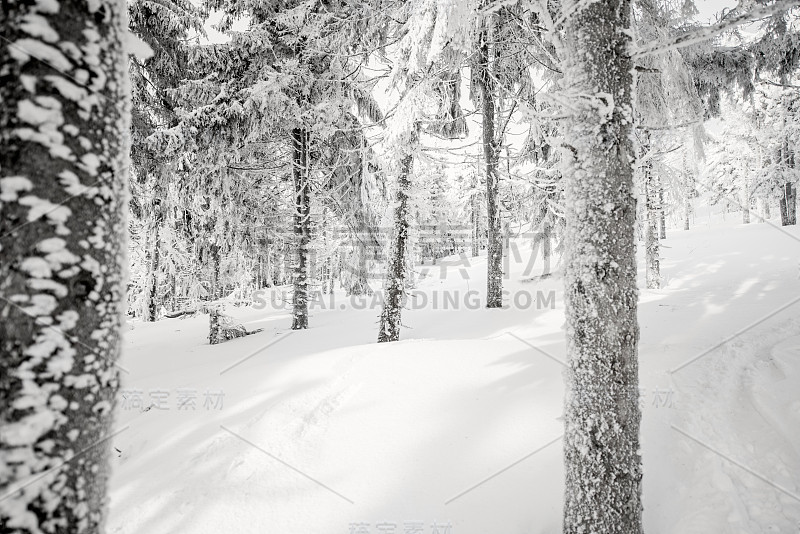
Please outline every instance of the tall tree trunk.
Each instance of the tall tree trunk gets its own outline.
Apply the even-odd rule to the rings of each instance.
[[[279,274],[280,281],[279,285],[285,285],[290,282],[293,271],[293,249],[292,244],[287,242],[283,244],[282,251],[282,261],[280,264],[280,276]]]
[[[684,230],[690,230],[690,218],[692,211],[692,198],[694,194],[695,186],[695,177],[692,169],[690,168],[686,151],[683,152],[683,171],[684,175],[683,190],[683,208]]]
[[[95,2],[3,2],[3,42],[0,46],[0,235],[0,466],[0,530],[20,534],[101,532],[106,509],[109,439],[113,436],[112,417],[118,383],[117,368],[125,294],[124,274],[127,260],[127,207],[129,112],[126,6],[123,2],[99,0]],[[92,92],[76,84],[75,79],[87,79]]]
[[[169,272],[168,276],[170,283],[170,307],[172,311],[176,311],[177,303],[177,273],[173,272]]]
[[[502,241],[499,202],[499,178],[498,171],[499,149],[495,134],[495,83],[491,73],[492,63],[490,59],[490,52],[493,36],[491,16],[486,18],[485,25],[480,34],[476,78],[480,87],[482,120],[482,139],[486,184],[487,224],[488,241],[487,252],[487,308],[502,308]]]
[[[156,321],[158,314],[158,275],[160,268],[160,245],[159,241],[160,233],[160,226],[161,222],[157,219],[154,226],[151,244],[150,257],[148,264],[147,287],[145,288],[146,294],[146,305],[143,319],[146,323]]]
[[[750,224],[750,206],[751,200],[748,193],[744,191],[744,200],[742,206],[742,224]]]
[[[564,441],[566,478],[564,534],[642,534],[640,427],[637,350],[638,341],[636,267],[634,232],[636,217],[632,172],[633,148],[630,141],[631,96],[633,63],[629,56],[631,11],[629,0],[599,0],[571,13],[565,23],[565,58],[563,86],[578,95],[594,95],[594,101],[577,100],[567,128],[565,182],[566,236],[565,277],[568,359]]]
[[[780,200],[781,220],[782,226],[792,225],[796,225],[796,189],[793,184],[786,182],[782,188],[782,195]],[[788,136],[784,133],[784,138],[779,153],[780,161],[788,168],[795,168],[795,160],[793,152],[790,148]],[[785,110],[789,110],[789,104],[786,97],[783,97],[783,105]],[[785,133],[786,127],[786,114],[784,114],[783,123],[783,128]],[[781,83],[786,83],[783,76]]]
[[[684,230],[689,230],[690,228],[691,201],[691,200],[687,198],[684,205]]]
[[[293,267],[293,315],[292,330],[304,329],[308,328],[308,257],[310,238],[310,206],[309,145],[309,133],[305,129],[297,128],[292,131],[293,149],[293,171],[294,193],[294,226],[296,257]]]
[[[413,160],[419,133],[415,128],[407,153],[402,156],[397,184],[394,217],[394,234],[392,239],[387,276],[385,287],[385,299],[380,319],[378,342],[385,342],[398,341],[400,336],[402,304],[405,291],[406,269],[406,254],[409,222],[408,201],[413,164]]]
[[[659,226],[660,206],[658,199],[659,182],[653,170],[652,158],[648,154],[651,148],[650,135],[647,130],[643,130],[641,152],[641,158],[645,159],[642,165],[642,181],[644,185],[645,199],[645,250],[646,284],[649,289],[660,289]]]
[[[220,278],[221,264],[221,255],[220,246],[217,244],[212,244],[210,249],[211,271],[212,269],[211,278],[211,287],[209,299],[210,301],[214,301],[222,297],[222,291]]]
[[[684,221],[684,230],[690,230],[690,219],[692,212],[692,197],[694,190],[694,176],[690,170],[686,170],[684,189],[683,217]]]
[[[473,258],[479,256],[480,250],[481,233],[480,216],[480,195],[478,191],[479,183],[479,178],[477,172],[473,178],[473,191],[470,202],[471,204],[471,223],[472,227],[471,238],[471,254]]]
[[[796,225],[796,189],[792,183],[784,183],[782,190],[782,195],[780,199],[781,223],[782,226],[792,225]]]
[[[748,171],[745,166],[740,164],[739,168],[743,170],[740,182],[741,184],[742,212],[742,224],[750,224],[750,215],[752,200],[750,178],[748,175]]]

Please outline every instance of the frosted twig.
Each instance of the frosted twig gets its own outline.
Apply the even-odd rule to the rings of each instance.
[[[650,55],[663,53],[700,43],[738,26],[785,11],[800,5],[800,0],[777,0],[772,5],[755,7],[746,13],[740,14],[713,25],[684,33],[667,39],[648,43],[635,48],[632,55],[632,59],[639,59]]]

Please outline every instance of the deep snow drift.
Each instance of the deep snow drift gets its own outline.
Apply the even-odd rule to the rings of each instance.
[[[560,273],[541,279],[541,264],[527,274],[529,244],[519,239],[523,262],[514,262],[504,285],[509,291],[510,310],[485,310],[478,304],[485,287],[485,258],[471,258],[466,268],[453,259],[432,270],[404,315],[403,342],[376,345],[378,307],[337,294],[312,308],[309,331],[289,332],[289,309],[231,309],[249,329],[264,328],[261,333],[209,347],[207,316],[136,324],[125,339],[123,385],[118,410],[113,469],[109,533],[321,533],[530,534],[559,532],[563,488],[561,451],[564,339]],[[799,228],[777,228],[774,222],[742,226],[727,221],[669,233],[662,250],[663,290],[640,290],[645,530],[649,533],[797,532],[800,525],[800,331]]]

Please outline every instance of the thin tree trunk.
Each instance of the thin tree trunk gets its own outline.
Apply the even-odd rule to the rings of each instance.
[[[285,285],[290,281],[293,272],[292,261],[293,256],[291,243],[284,243],[282,253],[282,261],[280,264],[280,285]]]
[[[782,195],[780,200],[781,220],[782,226],[796,225],[796,189],[793,184],[786,182],[782,188]],[[795,160],[793,152],[789,149],[789,138],[784,132],[782,145],[779,151],[779,159],[784,166],[794,169],[795,165]],[[784,110],[789,110],[789,104],[785,96],[782,101]],[[786,113],[783,116],[783,131],[786,132]],[[785,76],[781,76],[781,83],[786,84]]]
[[[640,427],[637,350],[638,341],[635,236],[636,215],[631,162],[635,157],[630,141],[631,94],[633,65],[629,55],[631,11],[630,0],[597,0],[570,14],[565,23],[565,45],[564,86],[577,95],[594,95],[595,101],[577,100],[566,131],[565,206],[566,215],[565,296],[567,327],[567,385],[564,444],[566,485],[563,533],[569,534],[642,534]]]
[[[695,180],[693,172],[689,165],[686,151],[683,152],[683,170],[684,174],[683,193],[684,200],[683,207],[684,230],[690,230],[690,218],[692,211],[692,198],[694,194],[695,184]]]
[[[499,150],[495,136],[495,83],[491,73],[490,50],[493,34],[491,21],[488,17],[480,34],[476,77],[480,86],[482,121],[482,140],[486,182],[487,224],[488,241],[487,252],[487,308],[502,308],[502,241],[499,204],[499,179],[498,170]]]
[[[747,171],[744,165],[739,165],[739,167],[744,169],[741,179],[742,205],[742,224],[750,224],[750,214],[752,201],[750,189],[750,179]]]
[[[335,283],[339,262],[339,258],[338,254],[334,254],[330,259],[329,282],[328,293],[332,296],[334,293]]]
[[[692,196],[694,189],[694,176],[691,171],[686,170],[686,179],[684,195],[683,215],[684,223],[684,230],[690,230],[690,219],[692,212]]]
[[[0,530],[17,534],[48,533],[101,533],[107,504],[109,439],[115,434],[112,417],[119,378],[117,368],[126,287],[129,108],[126,6],[121,2],[3,2],[3,43],[0,47],[0,192],[0,417]],[[91,93],[76,84],[75,79],[89,79]]]
[[[295,207],[294,224],[296,255],[293,272],[293,317],[292,330],[304,329],[308,328],[308,252],[310,240],[310,197],[309,162],[308,158],[309,148],[309,134],[305,129],[297,128],[292,131],[293,153],[294,209]]]
[[[177,273],[171,271],[168,276],[169,276],[170,286],[170,306],[171,310],[175,311],[177,306]]]
[[[405,292],[406,266],[406,254],[409,222],[408,199],[411,182],[410,183],[415,148],[419,133],[415,130],[412,136],[409,152],[402,157],[398,179],[395,203],[394,222],[394,233],[391,246],[387,277],[385,288],[385,300],[380,319],[378,342],[385,342],[398,341],[400,334],[402,305]]]
[[[792,183],[785,183],[782,189],[782,195],[780,199],[781,222],[781,226],[796,225],[796,189]]]
[[[216,244],[212,244],[210,250],[211,267],[212,271],[211,276],[211,287],[209,299],[211,302],[221,298],[222,294],[221,281],[220,283],[221,257],[220,246]]]
[[[478,257],[480,253],[480,244],[481,238],[480,233],[481,229],[480,224],[480,195],[478,191],[479,183],[479,179],[477,173],[474,175],[473,188],[473,192],[471,198],[471,220],[472,224],[471,245],[471,253],[472,257]]]
[[[692,200],[686,198],[684,208],[684,230],[689,230],[690,228],[691,201]]]
[[[745,199],[743,203],[742,210],[742,224],[750,224],[750,205],[751,201],[748,194],[745,191]]]
[[[158,314],[158,275],[160,267],[160,245],[159,241],[160,233],[160,221],[156,220],[154,227],[151,245],[150,260],[148,266],[147,287],[145,288],[146,294],[146,305],[143,319],[146,323],[156,321]]]
[[[645,249],[646,283],[648,289],[660,289],[660,266],[659,233],[658,228],[660,212],[660,206],[658,200],[659,181],[655,175],[651,157],[647,156],[651,148],[649,131],[643,130],[641,152],[641,157],[646,158],[642,166],[642,181],[644,185],[645,197]]]
[[[764,221],[771,218],[771,213],[769,201],[768,199],[762,199],[762,220],[759,222],[766,222]]]

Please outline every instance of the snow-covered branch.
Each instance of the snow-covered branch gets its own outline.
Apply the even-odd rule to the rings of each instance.
[[[717,36],[738,26],[780,13],[796,7],[800,6],[800,0],[776,0],[773,4],[754,8],[748,12],[737,15],[713,25],[701,28],[662,40],[654,41],[636,48],[632,56],[635,60],[655,54],[659,54],[697,44]]]

